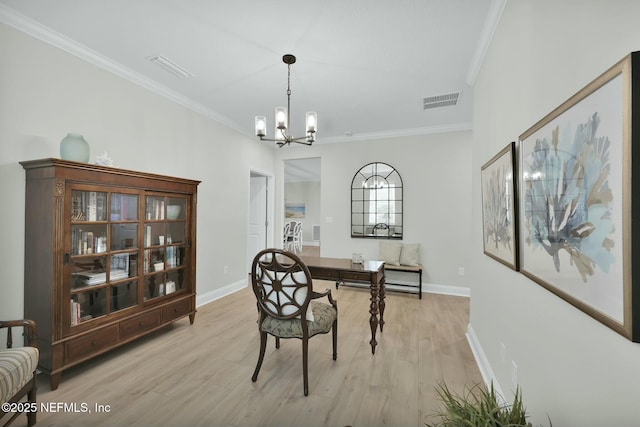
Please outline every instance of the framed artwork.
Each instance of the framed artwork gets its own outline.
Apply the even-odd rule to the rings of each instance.
[[[483,239],[484,253],[489,256],[513,269],[518,271],[517,215],[515,177],[514,169],[515,161],[515,142],[512,142],[481,167],[482,197]]]
[[[632,175],[632,169],[640,170],[640,87],[640,51],[629,55],[558,107],[519,137],[519,182],[520,272],[594,318],[633,341],[640,342],[640,278],[632,269],[632,245],[640,236],[640,229],[632,218],[640,213],[640,174]]]
[[[305,218],[305,203],[285,203],[285,218]]]

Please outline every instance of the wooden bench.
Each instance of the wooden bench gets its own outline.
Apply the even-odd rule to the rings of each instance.
[[[385,283],[386,291],[393,291],[413,293],[417,293],[420,299],[422,299],[422,265],[413,266],[401,265],[397,265],[385,263],[385,271],[396,271],[414,273],[418,274],[418,282],[414,284],[401,283],[388,281],[388,277],[385,278]],[[336,289],[339,285],[359,287],[368,286],[370,285],[367,283],[356,281],[352,281],[346,282],[342,280],[338,280],[336,283]],[[387,288],[386,285],[398,286],[402,288]],[[405,289],[405,288],[413,288],[417,290]]]
[[[396,283],[386,280],[386,285],[390,285],[411,288],[416,288],[420,299],[422,298],[422,265],[413,266],[401,265],[385,264],[385,270],[406,272],[418,274],[418,283],[416,284]],[[387,290],[395,290],[414,293],[417,292],[412,290],[396,289],[390,288]]]

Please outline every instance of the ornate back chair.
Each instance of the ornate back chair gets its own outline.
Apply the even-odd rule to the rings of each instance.
[[[27,426],[35,426],[37,405],[36,398],[36,374],[39,358],[39,352],[37,346],[37,335],[36,324],[31,320],[13,320],[11,321],[0,321],[0,329],[6,328],[6,348],[0,349],[0,403],[20,404],[15,408],[22,408],[27,414]],[[21,333],[24,329],[25,347],[13,347],[12,327],[20,328]],[[7,427],[22,411],[5,411],[4,406],[0,413],[0,419],[6,415],[10,417],[2,426]],[[28,396],[26,402],[20,402],[24,396]]]
[[[288,248],[289,243],[289,239],[291,232],[291,224],[292,223],[288,222],[284,224],[283,229],[283,249],[287,250]]]
[[[257,300],[259,315],[258,327],[260,334],[260,349],[259,358],[251,381],[256,382],[264,357],[268,334],[276,337],[276,348],[279,348],[279,338],[297,338],[302,340],[302,351],[304,395],[308,396],[308,341],[310,337],[332,331],[333,343],[333,360],[337,359],[337,303],[332,297],[329,288],[322,293],[314,292],[312,280],[309,270],[297,255],[287,251],[271,248],[259,252],[253,260],[251,272],[252,287]],[[323,303],[315,300],[326,296],[330,304]]]
[[[298,221],[295,225],[293,229],[293,249],[294,253],[297,253],[298,251],[302,252],[303,240],[302,241],[303,230],[303,226],[302,222]]]
[[[377,236],[389,236],[391,233],[391,229],[388,224],[384,223],[377,223],[373,228],[373,234]]]

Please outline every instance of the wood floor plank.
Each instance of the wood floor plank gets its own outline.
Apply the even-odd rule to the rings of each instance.
[[[330,288],[338,301],[339,315],[338,360],[332,360],[331,334],[314,337],[310,340],[309,363],[310,396],[303,396],[302,378],[301,343],[298,339],[282,341],[281,349],[275,349],[274,340],[270,338],[261,372],[256,383],[250,381],[258,356],[259,337],[257,331],[255,299],[249,287],[199,308],[193,326],[185,319],[141,339],[64,372],[58,390],[49,391],[47,376],[38,375],[38,402],[86,403],[91,407],[96,404],[110,405],[110,413],[39,412],[37,425],[54,427],[73,426],[211,426],[234,427],[269,426],[289,427],[358,426],[422,426],[430,419],[438,403],[434,389],[438,382],[445,381],[457,390],[482,381],[465,336],[469,306],[467,298],[427,294],[420,300],[414,295],[388,293],[384,333],[378,333],[378,345],[375,356],[371,354],[367,290],[343,287],[337,290],[332,282],[316,281],[315,289]],[[12,424],[17,427],[26,425],[26,416],[21,416]]]

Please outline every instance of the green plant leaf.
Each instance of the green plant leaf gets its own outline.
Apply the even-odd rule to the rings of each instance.
[[[488,390],[481,384],[476,384],[471,387],[465,387],[462,394],[451,391],[443,381],[436,386],[436,391],[441,402],[441,409],[433,415],[437,421],[433,424],[426,423],[426,427],[531,427],[531,423],[527,421],[528,416],[523,402],[521,389],[517,388],[512,405],[502,404],[498,401],[493,382]]]

